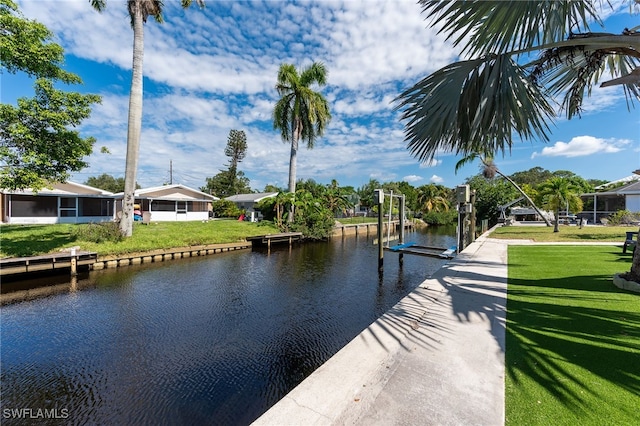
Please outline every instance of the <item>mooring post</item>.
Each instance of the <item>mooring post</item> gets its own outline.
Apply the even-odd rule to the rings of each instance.
[[[404,244],[404,230],[405,208],[405,198],[404,194],[399,197],[399,209],[400,213],[399,222],[400,227],[399,244]],[[399,262],[402,266],[403,262],[403,254],[401,251],[399,254]]]
[[[383,270],[383,209],[384,193],[382,189],[376,189],[374,192],[377,198],[378,210],[378,268],[378,272],[382,272]]]
[[[458,217],[457,248],[456,252],[459,253],[465,248],[466,244],[466,233],[465,224],[466,226],[467,207],[470,200],[470,192],[469,185],[458,185],[456,188],[456,195],[458,206]]]
[[[476,190],[471,190],[470,195],[470,243],[474,242],[476,238],[476,213],[475,209],[476,195]]]
[[[71,275],[73,276],[77,275],[77,265],[76,250],[77,249],[73,248],[71,250]]]

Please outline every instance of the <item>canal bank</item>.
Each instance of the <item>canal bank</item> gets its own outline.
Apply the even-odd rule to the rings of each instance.
[[[254,425],[335,424],[385,425],[392,424],[466,424],[499,425],[504,423],[504,366],[508,241],[486,238],[487,233],[469,246],[453,260],[443,267],[355,338],[264,414],[255,421]]]

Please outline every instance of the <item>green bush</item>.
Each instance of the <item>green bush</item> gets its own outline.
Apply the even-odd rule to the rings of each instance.
[[[316,208],[308,208],[303,211],[300,209],[296,211],[294,222],[295,223],[289,224],[288,230],[295,232],[302,232],[305,238],[315,240],[323,240],[329,237],[335,224],[335,220],[331,211],[323,206],[316,206]]]
[[[424,214],[423,217],[423,221],[431,225],[446,225],[456,223],[457,219],[457,211],[453,209],[442,212],[431,211]]]
[[[78,240],[96,243],[111,242],[118,242],[124,239],[117,222],[102,222],[100,223],[93,223],[78,225],[72,232],[73,236]]]
[[[262,216],[263,216],[263,220],[273,222],[276,215],[275,210],[275,206],[276,200],[274,197],[270,197],[264,199],[257,203],[255,209],[261,212]]]
[[[239,217],[243,212],[243,210],[236,206],[234,202],[227,200],[222,199],[212,202],[212,210],[216,217]]]
[[[613,214],[608,217],[609,221],[608,223],[612,225],[627,225],[639,222],[640,220],[640,213],[636,212],[631,212],[627,210],[619,210]]]

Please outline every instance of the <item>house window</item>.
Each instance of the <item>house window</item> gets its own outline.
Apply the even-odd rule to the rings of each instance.
[[[11,217],[57,217],[57,197],[43,196],[13,195],[11,197]]]
[[[199,212],[203,212],[208,211],[207,203],[205,202],[188,202],[188,207],[189,211]]]
[[[176,209],[175,201],[170,201],[156,200],[151,203],[151,211],[175,211]]]
[[[59,200],[60,200],[59,215],[61,217],[76,217],[77,207],[77,197],[60,197]]]
[[[109,216],[113,216],[113,204],[112,200],[108,199],[94,198],[79,198],[78,203],[78,216],[85,217]]]

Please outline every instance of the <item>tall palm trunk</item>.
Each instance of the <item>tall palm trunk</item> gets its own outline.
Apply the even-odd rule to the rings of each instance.
[[[144,23],[142,10],[137,7],[133,19],[133,29],[134,35],[133,50],[132,80],[130,93],[128,119],[127,148],[125,171],[125,184],[122,209],[122,215],[120,223],[120,232],[127,237],[132,236],[134,203],[135,198],[136,180],[141,130],[143,95],[143,64],[144,42]]]
[[[554,225],[554,232],[559,232],[559,222],[560,208],[558,207],[555,212]]]
[[[289,192],[293,195],[295,200],[296,183],[297,165],[297,156],[299,139],[302,132],[302,123],[300,118],[296,116],[295,120],[294,129],[292,136],[289,170]],[[293,222],[294,216],[295,203],[291,202],[290,213],[288,217],[288,222]]]
[[[542,213],[530,198],[514,181],[504,174],[497,169],[496,168],[496,173],[497,173],[507,180],[512,186],[514,186],[527,201],[537,213],[541,217],[542,217],[548,227],[552,226],[547,217],[542,214]]]

